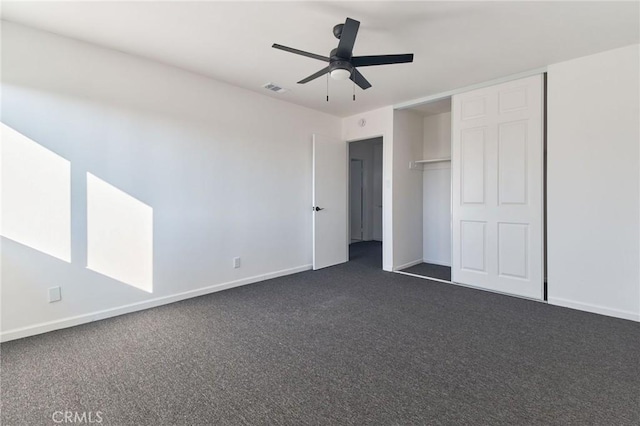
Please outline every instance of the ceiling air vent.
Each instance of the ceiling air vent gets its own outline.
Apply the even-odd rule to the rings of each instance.
[[[283,93],[287,92],[287,89],[281,87],[272,83],[267,83],[262,86],[262,87],[271,91],[282,94]]]

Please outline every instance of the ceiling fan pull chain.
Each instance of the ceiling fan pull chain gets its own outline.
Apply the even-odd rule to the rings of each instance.
[[[326,101],[329,102],[329,74],[327,74],[327,80],[326,97]]]
[[[355,94],[355,78],[353,78],[355,73],[355,68],[353,68],[352,71],[353,90],[353,101],[357,100],[356,99]]]

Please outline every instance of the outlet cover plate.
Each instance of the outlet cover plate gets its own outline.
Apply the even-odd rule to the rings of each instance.
[[[61,300],[61,287],[57,286],[59,287],[52,287],[48,289],[49,303],[56,302]]]

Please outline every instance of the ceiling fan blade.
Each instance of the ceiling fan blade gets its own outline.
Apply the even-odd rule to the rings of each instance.
[[[350,78],[353,81],[362,89],[365,90],[371,87],[371,85],[366,79],[358,70],[354,69]]]
[[[343,27],[336,53],[337,56],[343,58],[351,58],[354,46],[360,23],[359,21],[354,20],[350,18],[347,18]]]
[[[356,67],[371,66],[394,64],[405,63],[413,62],[413,54],[398,54],[394,55],[385,55],[365,56],[353,57],[351,60],[352,65]]]
[[[298,84],[304,84],[313,80],[329,72],[330,68],[326,67],[298,82]]]
[[[329,62],[330,60],[328,57],[300,50],[277,44],[274,43],[272,46],[274,48],[292,53],[304,56],[311,58],[320,60],[325,62]]]

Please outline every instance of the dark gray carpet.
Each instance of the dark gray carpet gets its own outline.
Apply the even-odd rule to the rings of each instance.
[[[402,272],[407,272],[426,277],[435,278],[447,281],[451,281],[451,268],[449,267],[438,265],[426,263],[421,263],[402,270]]]
[[[353,261],[345,265],[271,280],[124,316],[2,344],[2,425],[52,425],[51,415],[55,410],[101,411],[104,425],[466,425],[636,425],[640,424],[640,327],[637,323],[595,315],[481,291],[380,271],[380,244],[364,243],[353,248]]]

